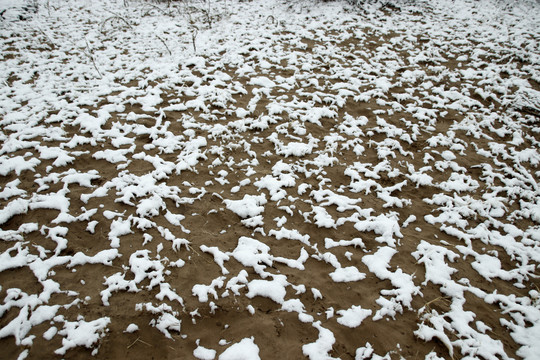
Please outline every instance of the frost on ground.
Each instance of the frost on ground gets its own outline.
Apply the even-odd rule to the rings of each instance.
[[[264,1],[149,2],[52,0],[32,2],[0,1],[0,301],[0,345],[4,358],[95,357],[234,359],[308,358],[312,359],[469,358],[496,359],[535,359],[540,351],[540,301],[538,274],[540,259],[540,82],[539,5],[533,1],[450,1],[378,3],[355,7],[342,2]]]

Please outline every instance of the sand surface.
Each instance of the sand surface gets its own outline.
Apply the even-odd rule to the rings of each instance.
[[[239,2],[183,3],[167,8],[165,3],[52,1],[24,20],[8,19],[0,23],[1,60],[0,137],[0,358],[44,358],[73,358],[188,359],[201,354],[202,346],[217,358],[231,345],[251,337],[261,359],[374,358],[535,358],[534,342],[540,328],[538,265],[540,260],[539,46],[538,5],[526,3],[510,6],[485,2],[437,2],[432,5],[366,5],[363,11],[341,2]],[[256,351],[239,351],[235,355],[256,358]],[[125,332],[134,323],[138,331]]]

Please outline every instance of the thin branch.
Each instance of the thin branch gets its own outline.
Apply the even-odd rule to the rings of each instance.
[[[51,40],[51,39],[42,29],[38,27],[37,30],[47,39],[49,47],[52,49],[55,49],[56,47],[55,43]]]
[[[114,15],[108,18],[103,21],[100,27],[100,32],[102,32],[103,34],[104,27],[107,22],[112,20],[114,19],[118,21],[119,20],[123,21],[130,29],[134,29],[133,28],[126,19],[116,14],[114,14]]]
[[[127,346],[127,349],[129,349],[134,346],[137,342],[140,342],[148,346],[153,347],[152,345],[140,339],[140,337],[138,337],[134,342]]]
[[[192,37],[192,44],[195,55],[197,52],[196,44],[196,40],[198,33],[198,28],[196,26],[192,26],[191,29],[192,29],[191,33]]]
[[[95,69],[101,78],[103,78],[103,76],[101,72],[99,70],[95,62],[93,54],[91,50],[88,42],[86,38],[85,37],[86,48],[87,46],[87,51],[86,53],[92,62]]]
[[[141,340],[141,339],[140,335],[135,341],[128,345],[127,348],[128,349],[132,348],[135,344],[139,342],[144,344],[145,345],[149,345],[147,346],[153,347],[152,344],[150,344],[145,341]]]
[[[171,51],[167,45],[164,39],[159,36],[160,35],[155,34],[157,38],[161,41],[166,48],[169,54],[172,56],[172,52]]]
[[[162,9],[158,6],[150,3],[147,3],[146,5],[155,9],[162,13],[164,15],[169,16],[173,16],[170,10],[169,12],[168,12]],[[148,15],[148,12],[147,13]]]

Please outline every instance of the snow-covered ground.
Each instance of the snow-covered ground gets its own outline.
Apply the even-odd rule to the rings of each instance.
[[[4,358],[86,357],[121,358],[273,359],[278,358],[343,359],[424,358],[537,359],[540,352],[540,297],[538,274],[540,257],[540,6],[536,1],[447,1],[376,3],[355,7],[344,2],[211,0],[172,2],[90,0],[0,1],[0,45],[0,347]]]

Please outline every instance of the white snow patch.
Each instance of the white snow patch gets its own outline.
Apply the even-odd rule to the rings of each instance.
[[[352,305],[352,307],[346,310],[341,310],[337,311],[337,315],[341,315],[341,317],[337,319],[337,322],[345,326],[352,328],[359,327],[363,320],[372,315],[372,310],[368,309],[364,309],[359,306]]]

